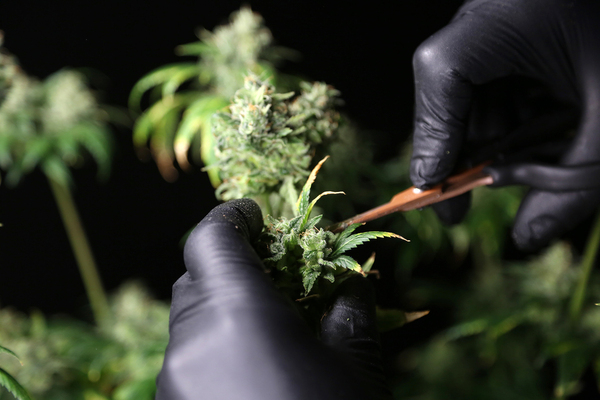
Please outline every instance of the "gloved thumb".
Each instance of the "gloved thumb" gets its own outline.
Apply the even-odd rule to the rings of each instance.
[[[372,399],[391,399],[392,395],[386,384],[381,359],[381,351],[376,323],[376,317],[375,298],[372,286],[366,278],[356,276],[342,283],[333,294],[333,302],[322,321],[321,328],[321,341],[338,352],[350,365],[351,370],[355,372],[353,378],[357,380]]]

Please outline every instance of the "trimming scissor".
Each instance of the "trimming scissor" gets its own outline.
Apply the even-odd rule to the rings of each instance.
[[[334,232],[340,232],[352,224],[368,222],[395,212],[417,209],[460,195],[477,187],[485,185],[495,187],[511,185],[526,185],[532,188],[549,191],[572,191],[596,189],[600,188],[600,164],[596,163],[572,166],[561,166],[532,162],[517,161],[535,152],[541,153],[542,146],[525,147],[508,158],[497,156],[507,150],[513,150],[516,142],[523,144],[523,138],[527,138],[529,143],[536,140],[536,135],[516,131],[502,142],[481,150],[475,159],[485,157],[494,154],[493,160],[483,162],[449,177],[439,184],[426,190],[421,190],[413,186],[397,194],[387,203],[326,228]],[[554,130],[559,130],[568,122],[572,122],[572,115],[557,115],[555,119],[545,119],[543,126],[524,127],[532,132],[542,132],[554,124]],[[552,143],[546,143],[546,148],[550,148]],[[564,143],[558,146],[564,148]],[[546,137],[550,136],[546,130]]]

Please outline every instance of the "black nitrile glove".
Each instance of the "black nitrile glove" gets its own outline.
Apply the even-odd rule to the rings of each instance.
[[[157,400],[214,400],[363,399],[392,398],[384,383],[375,318],[374,297],[368,281],[363,278],[348,280],[341,285],[330,310],[322,320],[321,341],[316,339],[288,301],[281,296],[265,273],[261,262],[250,244],[260,234],[263,224],[261,212],[255,201],[244,199],[227,202],[213,209],[192,232],[185,245],[184,260],[188,272],[174,284],[170,321],[170,336],[163,367],[157,380]]]
[[[416,92],[416,109],[413,156],[411,162],[411,178],[416,187],[425,188],[438,183],[451,173],[466,142],[473,120],[486,118],[493,115],[474,115],[479,105],[474,102],[474,95],[481,86],[511,76],[531,78],[542,84],[558,99],[578,108],[581,116],[576,136],[561,158],[561,165],[579,165],[600,162],[600,2],[595,0],[472,0],[466,2],[449,25],[432,36],[419,47],[414,56],[414,65]],[[565,192],[549,192],[531,190],[522,203],[514,223],[513,237],[518,247],[527,250],[534,250],[579,223],[596,209],[600,200],[600,190]],[[468,201],[464,197],[438,204],[438,214],[453,222],[460,220],[468,205]],[[479,130],[471,139],[481,140],[491,133]],[[502,120],[497,120],[494,129],[501,129]]]

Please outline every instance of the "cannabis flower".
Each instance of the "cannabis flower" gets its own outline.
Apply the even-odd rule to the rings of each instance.
[[[216,138],[216,157],[218,161],[207,168],[217,168],[223,183],[217,188],[217,197],[227,200],[245,197],[266,198],[275,193],[280,200],[267,200],[267,213],[272,214],[271,207],[290,199],[292,205],[297,197],[297,188],[309,174],[309,168],[315,146],[332,138],[338,125],[339,115],[333,108],[338,101],[339,92],[323,83],[302,83],[302,93],[293,100],[294,93],[276,93],[273,86],[252,74],[245,78],[244,87],[238,90],[228,111],[215,114],[213,132]]]

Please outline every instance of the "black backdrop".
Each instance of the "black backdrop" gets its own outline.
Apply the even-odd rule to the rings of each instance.
[[[330,83],[340,90],[345,101],[344,110],[363,127],[373,131],[375,140],[397,142],[409,136],[413,106],[412,54],[418,44],[446,23],[461,2],[454,0],[414,0],[394,2],[258,1],[251,2],[186,0],[170,2],[114,1],[59,1],[3,0],[0,4],[0,28],[5,34],[5,47],[19,58],[21,65],[29,74],[43,78],[65,66],[94,68],[107,76],[108,82],[104,89],[104,102],[125,107],[130,88],[144,74],[161,65],[180,60],[172,51],[176,45],[195,41],[194,30],[200,26],[210,29],[227,21],[228,16],[243,4],[248,4],[263,16],[278,44],[298,50],[304,56],[300,61],[286,64],[285,70]],[[169,299],[171,285],[184,270],[179,242],[183,234],[217,204],[207,178],[198,168],[191,174],[182,174],[176,183],[165,183],[152,162],[144,163],[136,158],[131,141],[131,132],[124,129],[115,132],[118,146],[110,179],[104,185],[96,180],[94,166],[74,171],[76,186],[75,197],[107,290],[112,290],[125,280],[135,278],[144,281],[158,297]],[[67,313],[81,317],[87,314],[85,293],[50,190],[42,174],[36,172],[26,177],[17,188],[0,187],[0,275],[0,306],[13,305],[24,311],[36,308],[46,313]]]

